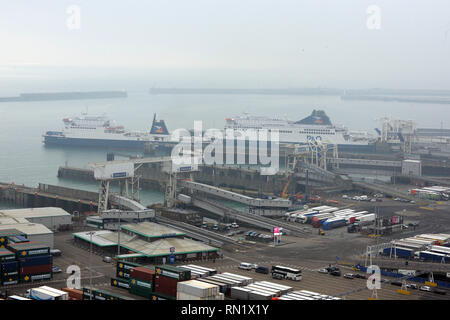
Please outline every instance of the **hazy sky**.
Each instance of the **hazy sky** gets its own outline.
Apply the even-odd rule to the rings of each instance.
[[[137,0],[118,1],[94,0],[63,1],[47,0],[3,0],[0,12],[0,38],[2,45],[0,52],[0,73],[12,75],[16,72],[10,67],[35,66],[77,67],[82,74],[94,74],[98,68],[112,70],[115,75],[131,72],[145,76],[147,71],[154,75],[151,81],[175,79],[173,83],[185,86],[272,87],[286,87],[321,86],[349,88],[373,87],[450,89],[450,0],[372,0],[153,0],[149,1]],[[66,26],[69,15],[66,11],[71,4],[80,7],[81,29],[71,30]],[[370,15],[366,11],[371,4],[380,7],[380,30],[371,30],[366,25]]]

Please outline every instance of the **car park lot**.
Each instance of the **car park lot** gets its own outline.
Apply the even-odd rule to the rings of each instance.
[[[328,266],[309,262],[303,265],[283,264],[282,262],[260,261],[250,261],[253,263],[267,266],[270,269],[272,265],[281,265],[295,268],[302,269],[302,281],[283,280],[273,279],[271,274],[265,274],[257,273],[253,270],[243,270],[238,268],[239,264],[234,259],[225,258],[222,263],[216,264],[208,262],[195,264],[215,268],[220,272],[228,272],[251,277],[256,281],[267,281],[281,284],[293,287],[294,290],[305,290],[312,291],[328,295],[339,295],[345,293],[351,293],[340,297],[349,300],[366,300],[371,297],[373,291],[367,290],[367,280],[356,277],[349,279],[344,278],[343,274],[347,273],[358,274],[362,276],[366,276],[366,274],[353,271],[349,268],[345,267],[339,267],[343,276],[333,276],[329,274],[322,274],[317,271]],[[450,300],[449,294],[443,295],[432,292],[424,292],[419,290],[409,289],[411,295],[404,295],[397,292],[400,287],[392,285],[389,283],[382,283],[381,288],[378,292],[378,299],[389,300]],[[394,281],[394,278],[384,277],[390,281]],[[416,284],[420,287],[424,284]],[[359,289],[361,291],[353,292]]]

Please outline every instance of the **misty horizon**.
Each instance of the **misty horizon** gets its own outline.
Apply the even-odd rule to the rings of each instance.
[[[212,3],[202,0],[188,2],[178,1],[164,1],[116,3],[80,1],[73,3],[69,1],[30,3],[22,0],[4,4],[0,17],[2,30],[0,34],[7,48],[0,53],[0,77],[3,81],[0,90],[4,91],[5,81],[35,81],[48,90],[59,81],[65,81],[68,88],[76,88],[71,82],[85,80],[92,83],[106,81],[112,84],[105,89],[126,88],[128,79],[142,87],[219,88],[313,88],[368,89],[373,88],[450,90],[450,19],[448,15],[450,4],[446,1],[358,1],[276,1],[224,1]],[[372,14],[368,13],[369,7],[374,5],[379,9],[379,29],[369,29],[368,24]],[[79,9],[79,29],[70,29],[68,24],[74,13],[68,9],[75,4]]]

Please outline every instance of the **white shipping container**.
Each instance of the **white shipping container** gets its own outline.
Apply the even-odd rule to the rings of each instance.
[[[276,295],[273,295],[275,294],[266,291],[258,290],[253,290],[249,292],[249,300],[269,300]]]
[[[251,290],[239,287],[232,287],[230,291],[230,296],[232,299],[241,300],[248,300],[249,298],[249,293]]]
[[[215,285],[195,280],[188,280],[190,281],[186,281],[178,282],[177,287],[177,291],[180,292],[201,297],[208,297],[217,295],[219,292],[219,287]]]

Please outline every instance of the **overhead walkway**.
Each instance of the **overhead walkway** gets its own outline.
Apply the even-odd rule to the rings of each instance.
[[[226,190],[216,187],[205,184],[189,181],[181,181],[177,184],[181,187],[183,187],[200,192],[201,192],[228,200],[230,200],[245,204],[252,207],[282,208],[288,209],[291,205],[291,201],[286,199],[264,199],[254,198],[230,191]]]
[[[240,222],[244,223],[272,232],[274,227],[281,227],[286,234],[291,234],[301,236],[309,233],[302,228],[282,221],[256,215],[249,214],[233,209],[215,201],[208,199],[196,197],[192,197],[192,205],[194,206],[223,217],[228,217]]]

